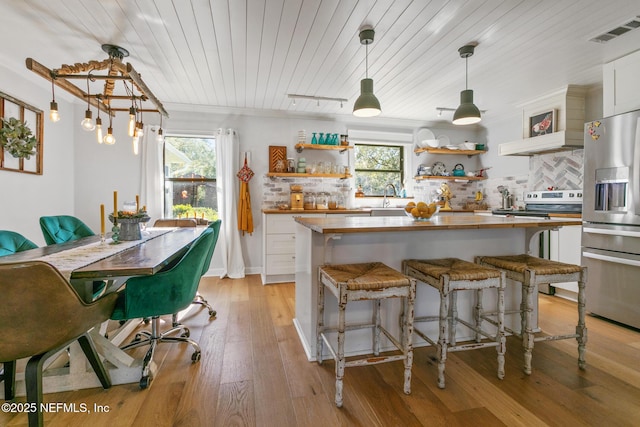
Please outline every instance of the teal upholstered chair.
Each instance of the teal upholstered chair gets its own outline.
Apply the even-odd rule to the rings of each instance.
[[[66,215],[61,215],[57,216],[44,216],[39,219],[40,225],[45,241],[48,245],[64,243],[76,240],[81,238],[96,235],[91,229],[79,219],[75,217]],[[95,298],[100,295],[107,285],[104,281],[93,281],[93,297]]]
[[[60,215],[58,216],[44,216],[40,218],[40,225],[45,241],[47,245],[63,243],[76,240],[83,237],[92,236],[95,234],[90,228],[79,219],[75,217],[66,215]]]
[[[39,261],[0,264],[0,292],[3,300],[0,315],[0,360],[4,366],[5,400],[12,400],[15,394],[16,359],[30,358],[26,366],[25,375],[27,401],[39,410],[28,413],[29,426],[41,426],[43,422],[42,414],[39,409],[42,401],[42,367],[47,358],[77,340],[104,388],[109,388],[111,384],[108,372],[103,366],[87,331],[109,318],[113,310],[117,297],[114,292],[90,303],[84,302],[65,278],[52,265]]]
[[[4,256],[9,255],[26,250],[37,248],[37,245],[31,241],[20,234],[12,231],[4,230],[0,230],[0,256]]]
[[[208,228],[212,229],[214,233],[213,243],[210,248],[210,250],[205,258],[205,262],[202,269],[201,278],[205,275],[209,269],[214,250],[218,239],[221,226],[221,221],[219,219],[215,221],[208,224]],[[215,317],[217,313],[204,297],[201,294],[197,293],[192,303],[201,305],[207,309],[210,317]],[[178,325],[174,316],[174,326]]]
[[[195,349],[191,359],[195,363],[200,359],[201,351],[197,342],[188,338],[188,331],[179,336],[175,336],[186,329],[182,326],[175,327],[160,333],[159,315],[171,315],[184,309],[191,304],[197,291],[205,259],[214,241],[214,230],[207,228],[190,247],[184,256],[171,268],[153,275],[133,277],[127,280],[124,289],[120,291],[116,306],[111,318],[115,320],[126,320],[140,318],[151,318],[151,332],[144,331],[136,335],[134,341],[120,348],[126,350],[145,345],[150,345],[143,362],[140,387],[144,389],[149,385],[150,377],[150,367],[156,347],[159,342],[187,342]]]

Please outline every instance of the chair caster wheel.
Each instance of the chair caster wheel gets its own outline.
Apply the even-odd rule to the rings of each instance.
[[[209,316],[211,317],[215,317],[217,314],[218,313],[214,310],[210,310],[209,312]]]
[[[186,328],[185,329],[185,330],[183,334],[182,333],[181,337],[188,338],[190,337],[190,330]]]
[[[149,385],[150,381],[149,376],[143,376],[140,380],[140,381],[139,385],[141,389],[146,389]]]
[[[136,334],[132,342],[136,342],[140,341],[142,337],[141,338],[141,334]]]
[[[201,358],[201,352],[199,351],[195,351],[192,355],[192,357],[191,358],[193,363],[194,363],[198,362]]]
[[[144,318],[143,321],[145,325],[148,325],[150,323],[150,319],[148,318]]]

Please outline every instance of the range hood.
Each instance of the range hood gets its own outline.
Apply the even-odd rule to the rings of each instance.
[[[522,132],[523,138],[499,144],[498,153],[503,156],[510,155],[527,156],[579,149],[583,148],[584,143],[585,101],[585,88],[581,86],[570,85],[560,90],[522,105],[523,113],[523,123]],[[537,116],[542,112],[550,112],[554,113],[554,131],[546,134],[530,137],[531,117]]]
[[[527,156],[579,149],[583,148],[584,137],[582,131],[568,130],[570,131],[559,131],[531,138],[527,138],[500,144],[498,152],[500,156],[512,155]]]

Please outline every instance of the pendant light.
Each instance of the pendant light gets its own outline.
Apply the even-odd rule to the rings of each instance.
[[[452,123],[456,125],[465,125],[477,123],[481,121],[481,114],[477,106],[473,102],[473,90],[468,89],[468,58],[474,54],[475,45],[465,45],[458,50],[460,57],[465,59],[465,90],[461,91],[460,96],[460,105],[454,113]]]
[[[100,101],[99,99],[97,104],[98,108],[98,111],[96,121],[96,128],[95,126],[96,133],[96,137],[99,144],[102,144],[103,142],[102,120],[100,117]]]
[[[51,81],[52,85],[52,100],[50,104],[50,120],[53,122],[58,122],[60,119],[57,102],[55,100],[55,95],[54,82],[55,76],[52,75]]]
[[[365,63],[366,67],[365,78],[361,80],[361,94],[355,102],[354,104],[353,115],[359,117],[371,117],[379,115],[381,111],[380,103],[373,93],[373,80],[368,77],[368,45],[373,43],[375,33],[373,28],[367,27],[361,30],[359,35],[360,43],[366,45],[366,50]]]
[[[107,134],[104,137],[103,142],[108,145],[114,145],[116,141],[115,137],[113,136],[112,119],[112,115],[111,106],[109,103],[109,110],[108,108],[109,118],[109,126],[107,130]]]
[[[83,130],[88,131],[93,131],[96,126],[92,118],[92,112],[90,109],[90,88],[89,84],[90,78],[90,73],[87,78],[87,109],[85,113],[85,118],[81,122],[81,126]]]

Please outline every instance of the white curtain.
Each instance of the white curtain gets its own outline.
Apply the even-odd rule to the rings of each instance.
[[[223,264],[221,277],[240,278],[245,277],[245,266],[242,253],[240,233],[237,222],[239,180],[236,175],[240,167],[239,142],[237,132],[232,129],[225,129],[219,128],[216,133],[216,155],[217,159],[216,168],[218,212],[223,225],[215,251],[220,250]]]
[[[151,133],[149,126],[146,126],[141,142],[141,187],[139,193],[141,196],[141,204],[146,205],[148,214],[151,218],[150,223],[152,224],[156,219],[163,218],[163,201],[162,199],[164,191],[163,164],[163,143],[156,140],[157,134],[157,129]]]

